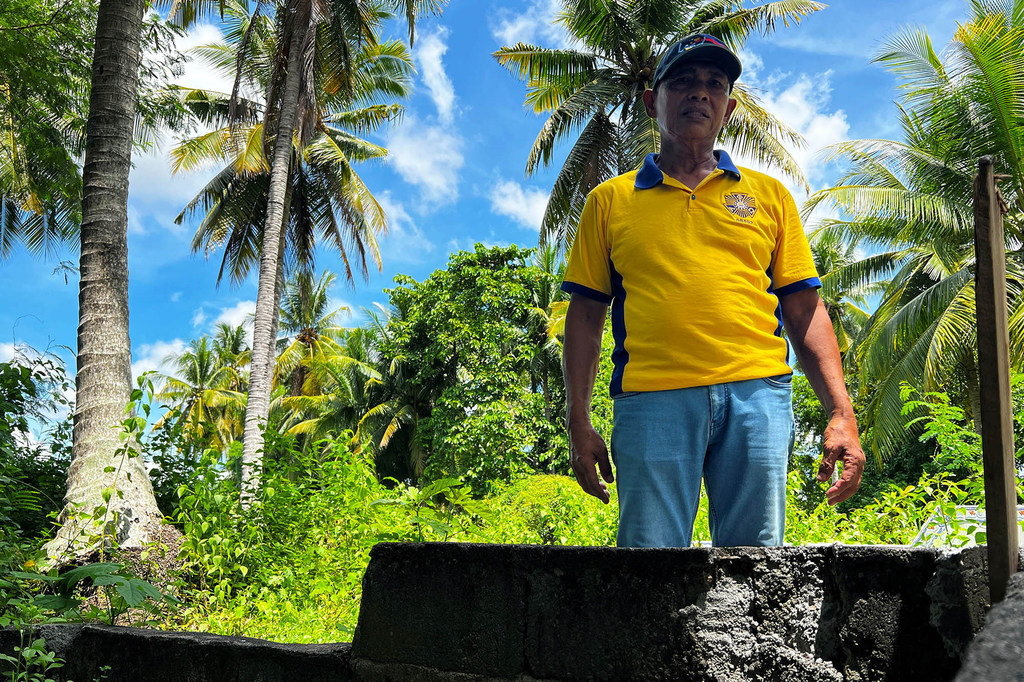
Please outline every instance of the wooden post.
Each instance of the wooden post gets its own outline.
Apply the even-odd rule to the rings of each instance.
[[[992,156],[981,157],[974,188],[978,361],[981,401],[981,422],[986,510],[990,599],[993,604],[1004,599],[1009,576],[1017,571],[1018,553],[1012,402],[1011,404],[1004,231],[1002,221],[1001,198],[996,187]]]

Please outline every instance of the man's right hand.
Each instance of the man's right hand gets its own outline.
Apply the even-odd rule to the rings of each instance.
[[[612,483],[614,478],[606,444],[589,421],[569,425],[570,448],[570,462],[580,487],[586,492],[608,505],[610,498],[605,482]],[[597,477],[599,469],[601,478]]]

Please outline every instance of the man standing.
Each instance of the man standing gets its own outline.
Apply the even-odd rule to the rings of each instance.
[[[583,490],[607,503],[612,471],[606,446],[591,424],[589,412],[607,306],[612,305],[614,426],[610,450],[618,473],[619,546],[689,546],[702,476],[709,499],[709,521],[715,546],[783,544],[787,466],[793,439],[792,388],[785,328],[808,379],[830,417],[818,480],[828,480],[838,460],[844,462],[841,478],[825,492],[830,505],[846,499],[858,489],[864,464],[854,413],[843,380],[840,357],[831,322],[816,290],[820,285],[794,200],[780,182],[755,171],[737,168],[726,153],[712,146],[737,104],[729,94],[742,69],[739,60],[718,38],[698,33],[671,46],[663,56],[644,99],[648,115],[658,121],[662,153],[648,155],[641,169],[613,178],[594,189],[587,199],[562,286],[571,296],[565,327],[564,361],[572,467]]]

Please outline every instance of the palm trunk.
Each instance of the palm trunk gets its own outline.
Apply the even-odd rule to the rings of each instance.
[[[156,538],[154,531],[162,521],[142,459],[116,455],[121,444],[116,427],[120,422],[131,391],[127,249],[127,205],[133,126],[138,90],[141,35],[145,0],[101,0],[98,11],[83,178],[83,219],[81,229],[80,282],[75,412],[73,416],[72,462],[68,471],[66,505],[59,518],[62,526],[56,538],[47,545],[47,556],[59,563],[91,553],[99,541],[123,547],[139,547]],[[99,507],[108,508],[93,521],[85,517]],[[104,501],[104,489],[116,488],[120,494],[107,493]]]
[[[267,213],[263,238],[253,336],[251,376],[246,412],[242,459],[242,485],[243,503],[247,504],[258,484],[262,463],[263,437],[262,429],[268,418],[275,348],[277,322],[279,313],[280,275],[282,265],[285,205],[301,81],[300,64],[309,25],[309,4],[307,0],[299,3],[294,17],[285,82],[273,153]]]

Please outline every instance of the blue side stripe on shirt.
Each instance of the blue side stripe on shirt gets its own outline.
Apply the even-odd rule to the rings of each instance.
[[[613,338],[615,344],[612,355],[613,371],[609,389],[612,396],[623,393],[622,384],[624,371],[629,359],[629,352],[625,349],[626,331],[624,317],[624,304],[626,295],[621,274],[617,272],[613,262],[609,259],[613,297],[611,314]]]
[[[767,292],[776,296],[777,304],[774,312],[777,322],[777,326],[774,335],[777,337],[783,337],[783,319],[781,303],[778,292],[774,290],[774,282],[770,266],[766,271],[770,283]],[[789,365],[790,348],[788,339],[785,339],[786,343],[786,349],[785,362]]]

